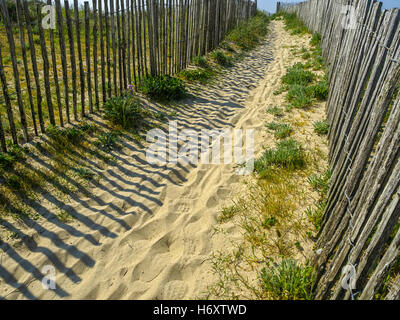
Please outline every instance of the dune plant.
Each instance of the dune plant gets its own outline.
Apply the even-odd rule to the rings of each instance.
[[[184,84],[182,80],[168,75],[162,75],[158,76],[147,76],[143,81],[139,89],[145,94],[156,100],[165,101],[170,101],[182,99],[186,96],[186,90]]]
[[[307,94],[312,98],[314,98],[318,100],[319,101],[326,101],[328,97],[329,91],[329,86],[327,80],[322,80],[324,81],[320,81],[314,85],[311,86],[307,88]]]
[[[313,101],[311,97],[308,93],[306,87],[302,85],[292,85],[291,87],[290,85],[288,92],[286,96],[286,99],[293,107],[298,108],[305,108],[311,106],[312,102]]]
[[[268,16],[264,13],[259,11],[256,16],[249,20],[241,24],[227,35],[227,39],[233,42],[243,50],[248,50],[252,49],[259,44],[262,39],[268,32],[268,27],[270,20]]]
[[[306,162],[306,156],[304,151],[300,143],[295,140],[291,138],[290,139],[281,141],[277,144],[276,148],[270,149],[271,148],[266,149],[261,157],[255,161],[255,171],[262,176],[271,166],[275,166],[285,168],[291,170],[305,167]]]
[[[212,75],[212,71],[208,69],[193,69],[191,70],[184,70],[180,72],[180,76],[181,76],[187,80],[190,81],[197,81],[203,83],[207,83],[207,81],[211,79]]]
[[[279,118],[282,117],[283,117],[284,114],[282,108],[278,107],[279,106],[275,106],[273,107],[267,108],[266,112]]]
[[[310,31],[304,23],[297,17],[296,13],[292,13],[280,12],[277,15],[284,18],[285,23],[286,27],[285,25],[286,30],[290,31],[292,35],[300,35],[308,33],[310,33]]]
[[[292,127],[288,124],[272,122],[266,125],[268,129],[274,131],[274,134],[277,139],[284,139],[289,137],[294,131]]]
[[[193,59],[193,63],[197,66],[202,68],[206,68],[209,67],[207,59],[203,56],[198,56]]]
[[[282,83],[286,85],[301,85],[305,86],[308,85],[313,82],[315,78],[315,74],[310,71],[306,70],[304,64],[298,63],[297,63],[287,70],[287,72],[282,78]]]
[[[327,120],[319,120],[321,121],[317,121],[313,124],[314,130],[318,135],[327,135],[329,131],[330,126]]]
[[[267,266],[262,269],[260,277],[263,288],[272,299],[285,300],[311,300],[315,281],[315,274],[313,269],[309,264],[303,265],[291,259],[283,259],[278,263],[267,263]]]
[[[142,108],[140,101],[133,93],[127,93],[121,96],[110,98],[104,105],[104,118],[108,120],[117,125],[121,126],[125,129],[139,129],[144,120],[149,114],[149,112]]]
[[[212,56],[216,62],[222,66],[226,67],[231,66],[232,62],[230,57],[226,55],[220,50],[217,50],[213,52]]]

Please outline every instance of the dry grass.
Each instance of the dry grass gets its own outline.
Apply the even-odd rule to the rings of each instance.
[[[222,209],[218,219],[219,225],[215,229],[216,233],[228,238],[235,229],[241,236],[229,238],[231,243],[231,249],[215,253],[211,259],[213,271],[219,278],[207,293],[207,298],[240,299],[311,299],[311,294],[313,277],[312,270],[306,263],[313,253],[314,242],[326,199],[329,177],[327,171],[327,142],[325,137],[319,136],[314,132],[313,123],[317,120],[322,120],[323,103],[318,103],[304,110],[289,108],[278,106],[268,109],[266,114],[267,126],[271,130],[268,137],[279,144],[280,137],[275,135],[274,130],[286,123],[292,127],[291,137],[304,146],[304,166],[290,167],[272,165],[265,167],[261,175],[251,177],[236,198],[232,200],[233,205]],[[296,281],[300,288],[307,288],[307,293],[298,294],[295,287],[292,292],[285,292],[285,277],[274,279],[274,283],[266,283],[266,273],[273,270],[287,270],[281,266],[289,260],[291,266],[296,266],[299,277]],[[297,48],[290,52],[294,61],[303,60],[302,56],[313,48]],[[313,78],[323,79],[323,71],[313,71]],[[274,96],[283,95],[285,90],[274,91]],[[301,36],[311,38],[310,34]]]

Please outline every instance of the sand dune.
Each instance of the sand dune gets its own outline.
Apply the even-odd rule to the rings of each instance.
[[[64,205],[64,209],[78,214],[80,218],[66,226],[47,221],[44,228],[37,221],[27,242],[17,248],[8,247],[1,255],[0,273],[4,275],[0,281],[0,296],[9,299],[186,299],[203,297],[209,285],[215,280],[209,261],[210,254],[218,250],[227,250],[229,244],[224,238],[213,236],[213,230],[220,207],[241,187],[241,177],[236,175],[234,165],[167,165],[163,166],[151,165],[146,161],[145,149],[127,144],[122,151],[114,154],[119,164],[100,173],[104,176],[99,186],[92,190],[94,197],[74,199]],[[256,130],[255,138],[256,152],[269,142],[265,140],[265,111],[267,107],[280,104],[279,98],[273,95],[287,66],[291,64],[287,59],[289,49],[285,49],[284,45],[296,44],[301,47],[298,38],[294,40],[284,31],[282,21],[272,22],[270,36],[255,50],[226,72],[224,78],[215,85],[202,88],[195,97],[185,100],[177,111],[177,118],[179,129],[225,128],[230,127]],[[56,268],[57,290],[44,290],[40,281],[42,267],[49,264]],[[232,237],[236,236],[232,229]]]

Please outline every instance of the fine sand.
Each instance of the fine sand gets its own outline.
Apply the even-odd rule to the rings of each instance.
[[[119,165],[104,170],[100,186],[92,189],[93,197],[74,199],[65,204],[64,210],[73,211],[78,218],[66,226],[48,221],[37,221],[34,227],[23,229],[29,240],[17,246],[2,244],[0,255],[0,297],[9,299],[190,299],[202,297],[216,278],[212,271],[209,259],[211,254],[219,250],[230,250],[225,238],[213,235],[213,228],[222,205],[240,189],[242,177],[235,175],[235,165],[151,165],[146,160],[145,149],[126,143],[122,151],[114,153]],[[228,70],[221,81],[216,84],[202,87],[193,97],[184,101],[177,110],[178,129],[209,129],[234,128],[255,129],[256,156],[266,144],[265,111],[268,106],[283,105],[283,96],[273,96],[287,67],[295,63],[291,58],[291,46],[308,47],[308,38],[291,37],[284,29],[281,20],[270,24],[271,31],[265,42]],[[44,290],[41,283],[43,268],[47,265],[55,266],[57,290]],[[241,235],[232,229],[231,239]]]

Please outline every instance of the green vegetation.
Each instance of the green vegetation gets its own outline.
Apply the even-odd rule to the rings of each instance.
[[[269,228],[276,226],[278,222],[277,218],[273,216],[270,216],[266,217],[262,225],[263,227],[268,229]]]
[[[277,139],[283,139],[287,138],[291,135],[292,135],[294,131],[292,127],[288,124],[279,123],[275,122],[271,122],[266,125],[267,128],[275,132],[274,133],[274,134]]]
[[[326,101],[329,93],[329,87],[326,76],[321,80],[320,80],[315,83],[316,75],[310,71],[306,69],[312,66],[311,65],[296,63],[295,65],[288,69],[284,77],[282,77],[282,82],[283,86],[281,91],[287,91],[286,100],[290,103],[292,107],[299,108],[303,108],[310,107],[314,101]]]
[[[61,210],[56,214],[58,218],[61,222],[66,223],[73,221],[75,218],[74,216],[70,214],[66,211],[65,210]]]
[[[309,94],[308,95],[307,89],[305,86],[301,85],[292,85],[291,87],[290,85],[288,92],[286,96],[286,100],[290,103],[292,107],[299,108],[305,108],[311,106],[313,101]]]
[[[180,72],[180,76],[184,78],[189,81],[196,81],[200,82],[204,84],[208,82],[212,77],[213,76],[213,72],[209,69],[193,69],[189,70],[185,69]]]
[[[261,275],[261,281],[265,291],[271,296],[271,299],[284,300],[311,300],[315,280],[315,276],[313,268],[307,264],[304,266],[299,264],[295,261],[290,259],[283,259],[278,263],[272,263],[274,264],[267,263],[267,267],[263,268]]]
[[[306,214],[315,227],[317,231],[320,229],[323,216],[325,212],[329,187],[330,187],[329,183],[332,173],[328,170],[320,175],[314,174],[310,176],[308,180],[313,189],[318,192],[319,196],[319,200],[317,202],[315,207],[311,209],[311,207],[306,210]]]
[[[311,207],[306,209],[306,214],[310,220],[313,224],[317,231],[319,231],[321,227],[321,224],[323,216],[325,212],[326,206],[326,202],[318,201],[315,208],[311,208]]]
[[[323,80],[307,88],[307,95],[310,97],[319,101],[326,101],[328,97],[329,91],[329,87],[328,83],[326,79]]]
[[[319,160],[324,158],[324,152],[315,146],[316,156],[303,150],[302,144],[290,137],[294,131],[291,125],[274,121],[266,124],[266,128],[272,131],[276,139],[283,139],[273,147],[266,148],[264,152],[254,163],[257,178],[254,184],[249,183],[246,195],[238,199],[233,206],[222,209],[218,221],[222,223],[229,220],[243,232],[243,241],[235,242],[235,249],[228,254],[220,253],[212,257],[213,270],[219,276],[218,281],[211,291],[217,298],[222,296],[228,299],[312,299],[315,280],[314,270],[308,263],[302,264],[293,260],[295,252],[304,254],[305,242],[312,242],[315,229],[319,230],[326,207],[330,176],[329,172],[308,177],[312,188],[317,191],[320,198],[315,205],[307,210],[306,215],[299,213],[299,205],[311,200],[305,195],[311,188],[303,189],[305,179],[312,172],[321,170]],[[298,54],[305,62],[297,63],[287,70],[287,74],[283,77],[281,87],[273,93],[277,95],[286,92],[286,99],[290,104],[286,109],[310,107],[318,101],[327,100],[329,90],[327,78],[312,70],[320,70],[324,67],[318,35],[314,35],[312,42],[316,47],[308,51],[306,48],[290,50],[294,54]],[[285,19],[288,29],[294,34],[310,33],[296,16],[281,13],[272,17],[272,19]],[[258,270],[259,261],[269,261],[264,269],[258,274],[260,281],[258,286],[250,282],[249,270]],[[277,106],[267,108],[266,112],[278,118],[284,116],[282,108]],[[296,126],[308,125],[305,120],[300,119],[290,123]],[[305,118],[304,112],[297,112],[301,118]],[[229,227],[220,230],[222,234],[227,231]],[[299,132],[300,137],[306,134]],[[316,228],[311,227],[311,221]],[[216,226],[216,232],[220,231]]]
[[[329,131],[330,126],[327,120],[320,120],[322,121],[317,121],[313,124],[314,130],[318,135],[327,135]]]
[[[74,169],[77,174],[77,175],[86,180],[92,180],[95,174],[89,169],[87,168],[77,168],[79,169]]]
[[[186,90],[184,84],[182,80],[168,75],[163,75],[159,76],[149,76],[144,79],[141,85],[140,90],[145,94],[149,96],[154,99],[162,101],[170,101],[182,99],[186,96]]]
[[[299,85],[306,86],[310,84],[314,81],[315,78],[315,74],[307,70],[305,70],[305,66],[300,63],[295,64],[295,65],[288,69],[286,75],[282,77],[282,83],[288,86],[295,85]]]
[[[113,97],[104,103],[104,118],[112,122],[113,124],[122,126],[122,128],[127,129],[134,128],[132,129],[138,130],[142,126],[143,122],[151,113],[148,111],[144,110],[141,106],[140,100],[132,93],[128,93],[118,97]]]
[[[312,57],[312,61],[310,62],[309,60],[309,66],[310,64],[314,71],[323,70],[325,69],[325,63],[324,59],[319,51],[320,50],[317,50],[313,52]]]
[[[234,202],[234,206],[223,209],[220,216],[223,223],[229,220],[243,235],[243,239],[233,243],[233,251],[215,253],[211,259],[213,271],[218,277],[218,281],[209,289],[212,297],[231,299],[274,299],[275,297],[269,290],[268,286],[261,281],[257,283],[249,282],[249,278],[254,276],[247,273],[251,270],[255,271],[257,278],[262,279],[259,269],[260,261],[270,261],[275,257],[281,257],[285,259],[292,257],[293,253],[298,250],[297,242],[297,235],[307,231],[295,211],[301,195],[298,191],[298,178],[295,172],[281,168],[276,170],[271,170],[265,177],[247,185],[247,191]],[[215,231],[224,236],[225,230],[230,230],[231,224],[226,227],[222,225],[215,227]]]
[[[109,132],[104,132],[99,135],[96,142],[97,146],[102,149],[106,151],[110,151],[116,147],[117,143],[117,139],[121,134],[121,132],[117,131],[113,131]]]
[[[17,23],[17,12],[16,1],[14,0],[5,0],[8,11],[9,16],[12,23]],[[30,21],[36,23],[37,19],[36,18],[36,3],[44,5],[45,4],[43,1],[37,0],[27,0],[27,4],[30,15],[30,16],[33,21]],[[0,15],[0,21],[2,21],[2,15]]]
[[[281,18],[283,18],[285,22],[286,30],[291,32],[290,33],[293,35],[300,35],[310,33],[310,31],[305,25],[297,16],[295,13],[293,13],[279,12],[272,17],[272,19]]]
[[[306,108],[312,106],[315,101],[326,101],[329,93],[329,87],[328,80],[326,76],[322,78],[309,70],[317,71],[325,69],[325,63],[322,55],[322,51],[320,45],[321,37],[318,33],[314,33],[309,43],[313,47],[310,52],[304,47],[297,52],[305,62],[303,63],[297,63],[288,69],[286,75],[282,79],[282,87],[273,94],[278,95],[287,91],[286,99],[290,104],[287,109],[298,108]],[[311,33],[296,16],[296,14],[289,14],[281,12],[273,18],[284,18],[287,30],[291,30],[292,34],[298,34]]]
[[[205,68],[209,67],[209,66],[208,62],[206,58],[202,56],[198,56],[194,58],[193,63],[197,66],[203,68]]]
[[[232,47],[231,43],[230,43],[226,40],[224,40],[224,41],[220,43],[219,47],[229,52],[234,53],[236,52],[234,48]]]
[[[271,107],[266,110],[266,112],[275,116],[276,117],[283,117],[284,114],[282,108],[277,107],[279,106],[273,106],[275,107]]]
[[[332,174],[329,170],[323,173],[324,174],[318,175],[314,174],[309,177],[309,182],[314,189],[314,190],[318,191],[320,195],[326,196],[328,192],[329,188],[329,182]]]
[[[248,50],[252,49],[258,45],[268,32],[268,26],[270,21],[268,16],[264,13],[259,11],[256,16],[248,21],[243,23],[233,30],[226,38],[231,41],[238,46],[243,50]]]
[[[319,46],[321,41],[321,35],[318,33],[314,33],[312,39],[310,41],[310,45],[311,45],[315,47],[315,46]]]
[[[385,278],[381,287],[375,297],[377,299],[384,300],[389,292],[389,290],[394,283],[399,280],[400,274],[400,256],[398,256],[389,270],[386,277]],[[400,229],[400,221],[398,221],[398,222],[393,229],[388,239],[385,244],[385,247],[388,248],[393,241],[393,240]]]
[[[6,153],[0,152],[0,170],[7,169],[11,169],[17,161],[23,160],[25,157],[25,153],[29,150],[26,148],[24,148],[18,145],[13,144],[12,141],[8,140],[7,143],[7,148],[8,152]]]
[[[62,129],[56,126],[50,125],[46,131],[47,135],[54,143],[54,147],[59,150],[67,148],[71,145],[78,146],[83,142],[84,134],[92,132],[97,128],[93,125],[82,124],[84,125],[74,127],[70,127]]]
[[[278,143],[276,148],[272,149],[266,149],[261,157],[255,161],[255,170],[260,176],[264,176],[266,172],[271,166],[275,166],[291,170],[305,167],[305,153],[302,147],[296,140],[292,139],[287,139],[289,140],[284,140]]]
[[[232,58],[226,55],[220,50],[217,50],[212,53],[212,55],[213,59],[220,65],[226,67],[228,67],[232,65]]]
[[[233,218],[235,214],[239,212],[239,208],[238,206],[234,204],[234,205],[227,207],[223,207],[220,214],[217,219],[218,222],[221,223],[228,221]]]

